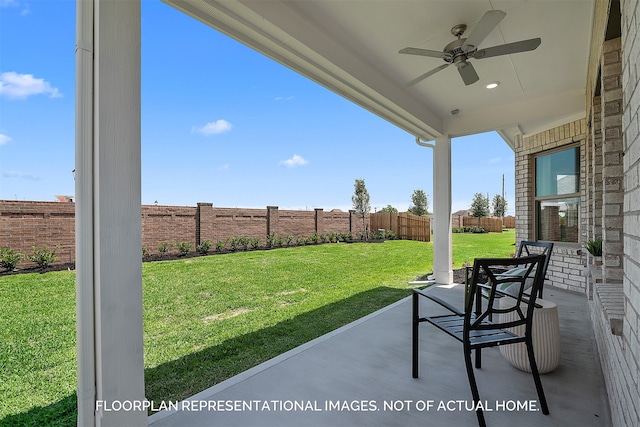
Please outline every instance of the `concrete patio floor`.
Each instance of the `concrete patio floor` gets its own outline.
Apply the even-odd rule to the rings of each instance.
[[[420,325],[420,379],[411,378],[411,302],[408,298],[282,355],[200,393],[192,398],[188,410],[158,412],[149,418],[152,427],[190,426],[477,426],[477,418],[471,407],[472,401],[460,344],[428,324]],[[483,350],[483,367],[475,372],[481,398],[486,408],[485,416],[488,426],[610,426],[610,417],[603,377],[584,295],[546,287],[544,297],[558,304],[561,330],[562,359],[559,369],[541,376],[550,411],[547,417],[540,412],[532,376],[509,365],[496,348]],[[431,291],[451,301],[462,301],[462,284],[451,288],[436,287]],[[421,312],[440,309],[421,298]],[[513,405],[532,402],[531,410],[514,410]]]

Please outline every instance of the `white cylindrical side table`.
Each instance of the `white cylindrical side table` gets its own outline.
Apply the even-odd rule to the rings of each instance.
[[[532,332],[532,339],[536,363],[540,374],[551,372],[559,366],[561,356],[559,322],[557,305],[549,300],[537,299],[536,303],[542,307],[534,309]],[[511,365],[520,370],[531,373],[531,370],[525,343],[518,343],[499,347],[501,353]],[[500,308],[505,308],[515,305],[515,300],[509,297],[502,297],[500,301]],[[509,329],[520,336],[525,334],[525,324]],[[503,320],[515,320],[517,315],[513,312],[501,315]],[[527,306],[522,302],[521,308],[525,314]]]

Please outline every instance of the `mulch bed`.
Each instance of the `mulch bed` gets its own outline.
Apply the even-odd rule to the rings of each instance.
[[[75,263],[62,263],[51,265],[45,268],[42,268],[38,266],[28,267],[23,267],[17,268],[13,270],[4,270],[0,271],[0,276],[5,276],[17,274],[38,273],[45,273],[54,271],[75,270]]]

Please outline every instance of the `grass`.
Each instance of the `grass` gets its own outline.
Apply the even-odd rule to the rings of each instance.
[[[383,244],[331,244],[239,253],[143,264],[143,305],[146,397],[156,402],[185,398],[260,363],[409,295],[405,283],[432,270],[432,244],[407,241],[388,241]],[[75,426],[76,397],[75,298],[74,271],[0,277],[0,297],[3,302],[0,323],[0,425]],[[454,235],[454,267],[476,256],[509,256],[515,236],[511,233],[483,235]]]
[[[504,257],[515,256],[517,249],[515,245],[515,229],[510,229],[502,233],[485,233],[481,234],[465,233],[452,233],[452,249],[453,269],[461,268],[465,262],[472,264],[475,257],[481,257],[487,258],[496,257]]]

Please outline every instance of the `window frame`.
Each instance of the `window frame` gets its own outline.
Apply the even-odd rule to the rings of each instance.
[[[552,242],[563,245],[576,247],[580,246],[582,198],[581,194],[582,190],[581,186],[582,174],[582,163],[581,159],[582,153],[582,146],[580,142],[576,142],[551,149],[532,154],[531,161],[531,166],[533,174],[532,187],[533,233],[534,231],[535,241],[548,242]],[[572,149],[578,149],[577,180],[577,192],[561,194],[554,194],[546,196],[537,196],[537,159],[546,156]],[[569,241],[544,240],[539,238],[539,203],[551,200],[578,199],[577,220],[577,242]]]

